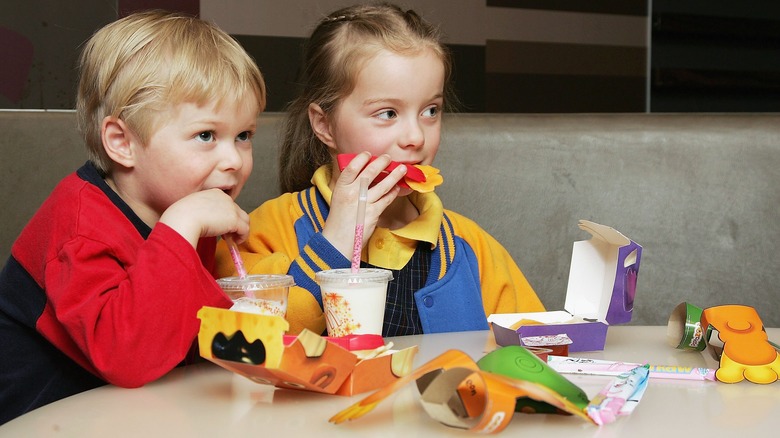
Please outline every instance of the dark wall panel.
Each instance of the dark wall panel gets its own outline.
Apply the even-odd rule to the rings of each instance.
[[[458,99],[457,108],[460,112],[486,112],[486,94],[485,89],[486,77],[485,72],[486,58],[484,46],[455,45],[450,46],[454,64],[454,75],[453,80],[455,93]]]
[[[159,9],[180,12],[195,16],[199,16],[200,6],[200,0],[118,0],[119,17],[124,17],[134,12],[152,9]]]
[[[302,52],[303,38],[290,38],[240,35],[233,35],[236,39],[254,59],[258,65],[266,81],[268,95],[266,111],[282,111],[294,97],[297,91],[296,81]]]
[[[489,74],[487,76],[487,87],[486,91],[488,103],[487,112],[550,113],[571,113],[584,112],[589,113],[612,112],[643,112],[645,104],[644,78],[568,75],[564,76],[523,74]]]
[[[576,0],[487,0],[487,6],[515,8],[583,12],[643,16],[647,14],[647,0],[592,0],[588,1]]]
[[[721,0],[707,3],[707,8],[702,1],[683,2],[655,1],[652,17],[651,75],[650,92],[651,111],[664,111],[681,112],[696,111],[729,112],[780,111],[780,5],[776,2],[728,2]]]
[[[643,112],[646,107],[646,48],[527,42],[488,41],[486,67],[489,86],[486,98],[486,112]]]

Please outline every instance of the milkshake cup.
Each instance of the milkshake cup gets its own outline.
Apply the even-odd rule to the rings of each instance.
[[[347,268],[321,271],[317,273],[315,278],[321,289],[324,310],[328,335],[332,337],[340,337],[352,334],[382,334],[386,296],[388,283],[392,278],[392,272],[388,270],[371,268],[361,268],[357,271]]]
[[[233,300],[234,304],[230,310],[244,312],[285,317],[287,308],[289,287],[294,286],[294,279],[289,275],[248,275],[244,277],[227,277],[216,280],[218,284],[227,295]]]

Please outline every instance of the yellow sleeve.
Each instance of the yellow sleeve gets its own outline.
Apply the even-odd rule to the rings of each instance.
[[[495,313],[509,313],[545,311],[544,306],[534,290],[507,250],[493,237],[472,220],[451,211],[447,211],[447,215],[452,218],[455,234],[460,236],[466,240],[474,251],[478,261],[483,303],[486,316]]]

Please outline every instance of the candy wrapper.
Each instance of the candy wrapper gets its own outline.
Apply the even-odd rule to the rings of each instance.
[[[548,355],[547,360],[548,365],[560,373],[565,374],[599,375],[604,376],[617,376],[623,373],[628,372],[644,364],[594,359]],[[649,365],[649,378],[709,381],[715,381],[715,370],[706,368],[683,366],[669,366]]]
[[[586,408],[587,415],[598,425],[604,425],[615,421],[619,415],[629,415],[639,402],[645,391],[649,380],[649,366],[645,365],[631,370],[618,376],[615,380],[608,385],[595,397],[590,402]]]

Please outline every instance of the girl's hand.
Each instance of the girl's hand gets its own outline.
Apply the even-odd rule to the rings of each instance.
[[[196,248],[198,241],[201,237],[220,236],[226,234],[232,237],[237,244],[245,241],[249,233],[249,215],[238,206],[230,196],[218,189],[211,189],[188,195],[171,205],[162,215],[159,222],[164,223],[178,232]]]
[[[323,236],[348,259],[352,257],[352,253],[357,214],[361,177],[365,177],[372,181],[390,164],[391,160],[388,155],[383,155],[370,162],[371,154],[366,151],[357,155],[342,171],[334,186],[329,213],[322,232]],[[380,216],[385,210],[396,198],[400,190],[397,184],[406,173],[406,166],[399,165],[383,179],[368,190],[364,228],[364,240],[369,238],[375,229]]]

